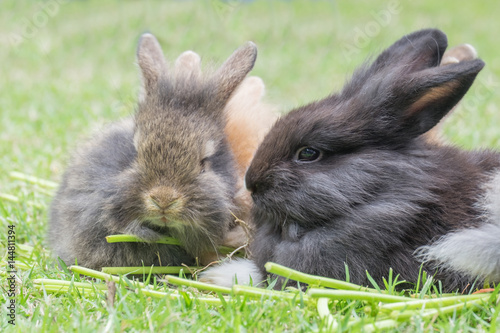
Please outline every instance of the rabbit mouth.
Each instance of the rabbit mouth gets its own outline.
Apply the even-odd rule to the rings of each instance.
[[[153,225],[161,227],[173,227],[178,226],[184,224],[178,218],[174,218],[170,216],[164,215],[159,215],[148,219],[148,222]]]

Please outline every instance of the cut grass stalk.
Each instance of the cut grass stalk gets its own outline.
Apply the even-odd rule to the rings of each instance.
[[[136,267],[102,267],[102,272],[110,274],[123,274],[121,275],[132,274],[136,275],[139,274],[178,274],[182,269],[183,271],[188,270],[193,271],[198,269],[201,267],[193,266],[188,267],[182,266],[160,266],[144,267],[138,266]],[[190,272],[185,272],[186,275]]]
[[[117,283],[123,283],[123,279],[121,277],[94,270],[80,266],[79,266],[74,265],[69,267],[69,270],[74,271],[72,272],[82,274],[84,275],[102,280],[107,281],[113,281]],[[130,281],[137,287],[141,288],[145,288],[146,286],[144,283],[136,281]]]
[[[41,186],[46,188],[53,189],[57,188],[58,184],[54,182],[36,177],[35,176],[27,175],[23,173],[15,171],[11,171],[9,174],[11,178],[28,182],[37,185]]]
[[[329,298],[319,298],[316,305],[317,307],[318,314],[320,318],[326,320],[327,326],[329,330],[335,330],[338,326],[330,312],[328,304],[330,300]]]
[[[81,294],[92,294],[92,295],[96,294],[96,289],[84,287],[73,287],[67,286],[47,285],[41,284],[39,285],[35,285],[35,288],[41,291],[43,291],[51,293],[67,293],[71,291],[76,291],[76,290]]]
[[[63,281],[55,280],[61,282],[60,285],[54,282],[50,282],[50,284],[43,283],[35,284],[35,287],[40,290],[45,290],[46,292],[57,293],[65,293],[76,290],[82,294],[93,294],[98,290],[105,290],[108,288],[104,285],[93,285],[96,287],[95,290],[92,284],[77,283],[75,282],[73,286],[69,284],[63,283],[68,281]],[[148,296],[159,299],[164,298],[168,298],[172,299],[179,300],[183,298],[183,296],[175,293],[169,293],[144,289],[139,290],[143,295]],[[201,297],[197,297],[193,298],[203,303],[210,305],[218,306],[222,305],[222,301],[218,298]]]
[[[265,263],[265,267],[267,272],[278,275],[297,281],[301,282],[306,283],[312,286],[320,286],[338,289],[346,290],[350,290],[370,292],[380,294],[378,290],[371,288],[364,287],[351,283],[339,280],[318,276],[308,274],[300,272],[272,262]]]
[[[14,265],[17,269],[27,271],[31,269],[32,267],[20,261],[16,261]]]
[[[266,297],[274,299],[295,299],[300,298],[300,291],[295,293],[278,291],[253,287],[242,285],[233,285],[232,289],[233,295],[242,295],[254,298],[259,298]],[[308,296],[302,293],[302,298],[305,302],[309,300]]]
[[[18,204],[22,202],[18,197],[5,193],[0,193],[0,199],[2,199],[9,202]],[[28,206],[35,207],[33,208],[41,209],[45,208],[45,206],[41,204],[37,203],[33,201],[27,201],[24,203]]]
[[[70,266],[69,269],[74,272],[88,276],[106,281],[113,281],[121,284],[127,286],[124,280],[117,276],[112,275],[79,266]],[[167,297],[173,299],[179,299],[184,296],[171,292],[168,293],[146,289],[146,287],[143,283],[135,281],[131,281],[135,284],[135,288],[140,289],[136,292],[139,292],[147,296],[158,298],[162,298]],[[206,303],[210,305],[222,305],[222,301],[218,298],[198,297],[192,297],[201,302]]]
[[[365,324],[362,329],[361,331],[364,332],[378,332],[378,331],[396,327],[400,324],[396,320],[390,319],[384,319],[386,320],[375,321],[369,324]]]
[[[101,284],[95,284],[80,282],[68,281],[53,279],[37,279],[33,281],[33,282],[36,289],[41,290],[48,292],[55,293],[65,293],[76,290],[82,294],[95,294],[97,290],[106,290],[108,286]]]
[[[54,190],[43,188],[45,187],[40,187],[36,189],[36,193],[40,193],[47,196],[51,197],[54,196],[55,192]]]
[[[110,235],[106,237],[107,243],[133,242],[145,242],[137,237],[133,235],[120,234],[118,235]],[[165,237],[153,243],[172,245],[182,246],[181,242],[176,239],[172,237]],[[220,246],[218,249],[221,254],[229,254],[235,251],[234,248],[224,246]],[[241,257],[244,256],[244,249],[240,249],[234,254]]]
[[[128,235],[124,234],[122,235],[111,235],[106,237],[106,241],[109,243],[130,242],[144,242],[144,241],[137,237],[133,235]],[[155,242],[156,243],[160,244],[175,245],[181,245],[181,244],[177,239],[170,237],[165,237]]]
[[[19,203],[20,201],[21,200],[17,197],[16,196],[5,193],[0,193],[0,199],[1,199],[14,203]]]
[[[226,255],[234,252],[234,254],[236,256],[240,257],[244,257],[245,253],[245,249],[243,248],[242,248],[238,250],[239,251],[233,252],[237,249],[225,246],[220,246],[219,248],[218,246],[218,251],[222,254]]]
[[[462,303],[474,300],[481,299],[487,300],[491,296],[488,294],[475,294],[473,295],[466,295],[438,298],[417,300],[413,300],[388,304],[381,305],[379,309],[385,312],[391,312],[395,310],[409,310],[418,309],[423,307],[428,308],[436,308],[443,307],[456,304],[461,302]]]
[[[392,318],[398,321],[407,321],[414,316],[418,316],[423,319],[431,317],[438,315],[442,315],[452,313],[458,310],[465,308],[469,308],[476,305],[484,301],[481,299],[477,299],[462,303],[462,302],[457,304],[444,307],[440,307],[435,309],[423,310],[412,310],[400,312],[398,311],[393,311],[390,315]]]
[[[165,276],[164,281],[174,285],[192,287],[201,290],[207,291],[218,292],[227,294],[231,294],[231,288],[224,287],[206,283],[187,279],[180,278],[175,276]]]
[[[63,286],[67,287],[72,286],[80,288],[87,288],[91,289],[93,288],[100,289],[104,290],[107,289],[107,286],[103,284],[95,284],[84,282],[67,281],[63,280],[51,279],[36,279],[32,281],[35,285],[56,286]]]
[[[385,302],[389,303],[402,302],[407,302],[412,301],[412,299],[402,296],[391,295],[371,292],[358,291],[350,290],[334,290],[328,289],[310,288],[307,293],[311,297],[315,298],[326,297],[331,299],[340,300],[357,300],[371,302]]]
[[[179,300],[183,298],[183,296],[178,294],[168,293],[157,291],[151,290],[141,289],[141,293],[147,296],[149,296],[155,298],[159,298],[159,299],[167,297],[173,299],[177,299]],[[219,306],[223,305],[221,299],[213,297],[193,297],[193,299],[206,304],[209,305]]]

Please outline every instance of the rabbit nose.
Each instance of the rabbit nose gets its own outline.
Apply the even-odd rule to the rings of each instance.
[[[247,189],[248,190],[253,193],[254,193],[258,190],[260,186],[258,182],[253,180],[251,176],[247,173],[247,174],[244,180],[244,184]]]
[[[161,188],[156,188],[152,190],[149,194],[149,199],[151,203],[159,209],[166,210],[177,204],[181,203],[181,195],[177,191],[168,188],[160,187]]]

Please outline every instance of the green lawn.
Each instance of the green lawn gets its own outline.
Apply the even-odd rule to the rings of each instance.
[[[16,244],[30,244],[35,250],[28,263],[33,268],[19,270],[16,327],[9,325],[3,300],[8,298],[5,260],[0,268],[2,304],[0,312],[0,330],[65,332],[70,331],[196,331],[305,332],[326,330],[326,321],[320,319],[315,306],[307,302],[269,299],[253,302],[243,297],[229,303],[223,308],[185,300],[155,299],[119,286],[114,307],[106,306],[106,294],[100,290],[94,294],[45,294],[34,288],[33,279],[46,278],[71,279],[70,275],[57,269],[54,260],[46,255],[44,237],[47,224],[47,212],[53,189],[13,178],[10,172],[17,171],[55,182],[59,181],[70,153],[77,144],[102,125],[133,113],[139,85],[135,56],[136,42],[142,32],[151,31],[158,37],[167,57],[172,60],[185,50],[192,49],[201,55],[204,63],[218,63],[247,40],[255,41],[260,51],[252,74],[262,77],[267,86],[267,99],[284,112],[294,107],[322,97],[341,87],[352,71],[368,56],[376,54],[406,33],[426,27],[438,27],[448,34],[450,46],[466,42],[475,46],[486,65],[460,106],[447,120],[444,130],[447,140],[465,148],[500,148],[500,52],[498,15],[500,11],[500,2],[495,0],[458,2],[449,0],[433,1],[253,1],[74,1],[60,0],[40,1],[2,0],[0,8],[0,252],[5,253],[9,224],[16,224]],[[416,316],[401,323],[397,331],[486,331],[500,325],[498,318],[499,307],[489,301],[475,308],[429,317]],[[339,321],[366,316],[359,301],[342,301],[332,306]]]

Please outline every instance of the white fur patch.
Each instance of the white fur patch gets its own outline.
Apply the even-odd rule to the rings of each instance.
[[[253,284],[254,286],[266,279],[253,261],[246,259],[233,259],[233,260],[225,262],[217,266],[209,268],[200,274],[199,281],[203,282],[231,288],[233,284],[246,285]]]
[[[490,181],[486,183],[485,188],[484,207],[490,216],[490,221],[495,224],[500,225],[500,171],[498,171],[492,178]]]
[[[485,223],[479,227],[475,228],[469,228],[451,233],[442,237],[432,245],[422,247],[417,251],[417,255],[424,261],[434,261],[441,267],[465,274],[472,278],[479,277],[484,278],[492,282],[500,282],[500,171],[497,171],[489,181],[484,186],[485,194],[480,203],[485,212]]]
[[[204,156],[207,158],[210,157],[215,154],[216,150],[216,146],[214,141],[212,140],[208,140],[205,145],[205,152]]]
[[[420,248],[418,252],[420,257],[425,261],[436,261],[440,267],[463,273],[473,278],[478,276],[487,279],[491,282],[500,282],[500,224],[487,223],[478,228],[467,229],[452,233],[443,237],[434,244]]]

